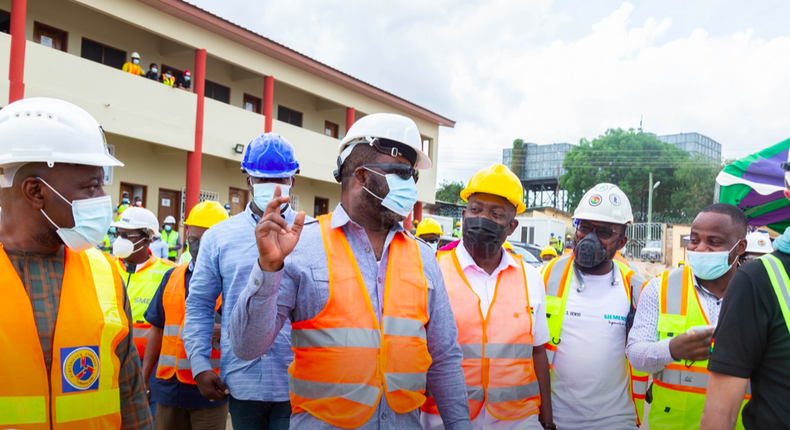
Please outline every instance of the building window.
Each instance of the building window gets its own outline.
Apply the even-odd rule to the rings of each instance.
[[[43,46],[66,52],[67,48],[68,33],[64,31],[38,22],[34,22],[33,41]]]
[[[10,13],[3,10],[0,10],[0,32],[8,34],[10,33]]]
[[[218,101],[230,104],[230,88],[221,85],[205,79],[205,97],[211,98]]]
[[[126,52],[107,46],[106,45],[83,38],[82,40],[81,53],[81,57],[93,61],[112,67],[119,69],[122,69],[123,65],[126,61]]]
[[[338,125],[334,123],[327,121],[325,121],[325,135],[334,138],[338,138]]]
[[[261,108],[262,104],[261,98],[255,97],[245,93],[243,97],[243,108],[248,111],[254,113],[261,114],[262,112]]]
[[[319,217],[317,216],[328,214],[329,204],[329,199],[316,196],[314,200],[314,217]]]
[[[302,122],[303,114],[299,112],[280,105],[278,108],[278,115],[277,119],[280,121],[285,122],[298,127],[302,127]]]
[[[421,148],[424,153],[429,155],[430,158],[431,154],[431,139],[427,137],[421,135],[422,139],[422,148]]]

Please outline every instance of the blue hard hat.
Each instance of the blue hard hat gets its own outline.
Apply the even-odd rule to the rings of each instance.
[[[295,175],[299,170],[299,164],[296,158],[295,151],[292,145],[283,137],[275,133],[266,133],[250,141],[247,147],[241,166],[242,171],[251,176],[262,178],[286,178]]]

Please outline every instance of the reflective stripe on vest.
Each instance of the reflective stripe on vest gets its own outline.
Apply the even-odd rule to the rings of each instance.
[[[760,258],[762,260],[770,279],[788,329],[790,331],[790,280],[781,260],[772,255],[768,254]]]
[[[9,428],[70,430],[88,428],[117,429],[121,427],[119,377],[119,359],[116,353],[117,346],[128,334],[128,321],[123,310],[123,287],[117,270],[107,256],[94,248],[78,254],[67,248],[58,316],[52,341],[51,372],[48,377],[31,303],[24,286],[2,247],[0,245],[0,285],[4,286],[5,297],[0,303],[0,312],[14,324],[0,324],[0,348],[4,348],[0,358],[0,378],[3,382],[3,388],[0,392],[0,427]]]
[[[683,428],[688,423],[699,423],[702,415],[709,375],[707,368],[707,360],[695,362],[687,366],[685,361],[677,361],[670,364],[660,371],[653,375],[654,383],[652,390],[653,398],[649,418],[650,428]],[[659,293],[659,312],[657,326],[659,340],[670,339],[688,331],[692,327],[710,325],[709,320],[702,307],[690,267],[682,266],[662,273],[659,277],[661,281]],[[736,429],[743,429],[739,419]],[[667,414],[667,409],[676,413]]]
[[[367,422],[373,414],[383,391],[390,407],[397,413],[409,413],[424,403],[427,371],[431,363],[425,340],[425,325],[428,321],[427,306],[427,281],[424,277],[417,242],[403,233],[396,233],[389,247],[381,325],[377,320],[354,256],[341,228],[332,228],[330,215],[319,217],[329,272],[329,296],[323,310],[313,319],[293,322],[291,337],[294,360],[289,369],[289,386],[293,414],[307,412],[321,420],[338,427],[355,428]],[[351,362],[354,371],[347,371]]]
[[[479,305],[479,298],[472,289],[463,273],[454,250],[438,254],[439,265],[445,280],[458,331],[458,341],[464,357],[462,364],[464,370],[470,414],[474,421],[484,406],[491,415],[502,420],[515,420],[539,413],[540,392],[532,358],[532,321],[525,273],[521,259],[513,260],[516,265],[510,265],[499,274],[493,301],[484,317]],[[439,414],[432,397],[422,408],[424,413]]]
[[[176,266],[172,262],[155,257],[151,255],[143,267],[130,275],[126,270],[124,262],[119,259],[117,261],[121,276],[126,284],[127,293],[130,302],[132,313],[134,342],[141,360],[144,358],[148,332],[151,327],[145,320],[144,315],[166,272]]]
[[[183,343],[183,326],[185,318],[185,306],[186,290],[185,279],[189,264],[184,264],[176,267],[170,276],[163,292],[162,299],[163,308],[165,313],[165,324],[162,335],[162,341],[158,363],[156,377],[162,379],[170,379],[175,375],[180,383],[196,385],[191,369],[191,364],[187,356]],[[220,351],[212,348],[209,361],[214,372],[219,374],[220,358]],[[218,310],[222,301],[218,299],[214,310]]]
[[[541,269],[546,289],[546,304],[547,320],[550,332],[550,342],[545,345],[550,369],[552,369],[558,346],[561,342],[562,326],[573,276],[573,264],[574,256],[572,252],[553,260]],[[615,267],[620,273],[627,299],[633,308],[638,302],[641,291],[646,281],[643,277],[631,269],[627,262],[623,261],[613,260]],[[637,371],[629,364],[629,385],[637,416],[637,425],[641,424],[649,374]]]

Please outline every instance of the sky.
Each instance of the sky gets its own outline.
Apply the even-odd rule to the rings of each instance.
[[[501,161],[502,151],[518,138],[539,144],[578,143],[581,138],[593,139],[611,128],[639,128],[659,135],[698,131],[722,144],[724,158],[740,158],[790,137],[790,2],[786,0],[739,1],[735,0],[656,0],[640,1],[500,0],[470,1],[450,0],[379,2],[367,0],[287,0],[272,2],[234,0],[188,0],[202,8],[362,80],[456,121],[456,127],[439,129],[438,180],[467,181],[477,170]]]

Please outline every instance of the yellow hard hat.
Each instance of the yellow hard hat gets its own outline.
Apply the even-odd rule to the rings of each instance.
[[[457,222],[456,223],[456,227],[461,227],[461,222],[459,221]]]
[[[516,212],[519,213],[526,211],[526,207],[523,201],[523,188],[521,183],[517,176],[507,167],[501,164],[495,164],[476,173],[471,179],[467,187],[461,191],[460,196],[464,201],[468,202],[469,196],[476,193],[481,193],[490,194],[502,197],[511,202],[516,208]]]
[[[203,201],[194,206],[190,212],[188,217],[184,224],[184,225],[205,228],[209,228],[218,223],[229,218],[228,214],[224,207],[219,202],[213,201]]]
[[[507,241],[506,240],[503,244],[503,247],[508,250],[513,252],[514,250],[512,244]]]
[[[558,256],[556,251],[553,247],[549,246],[548,246],[544,248],[543,248],[541,252],[540,257],[542,258],[546,255],[551,255],[555,257],[557,257]]]
[[[434,234],[443,235],[443,232],[441,226],[438,222],[431,218],[426,218],[421,221],[417,227],[415,235],[418,237],[425,234]]]

